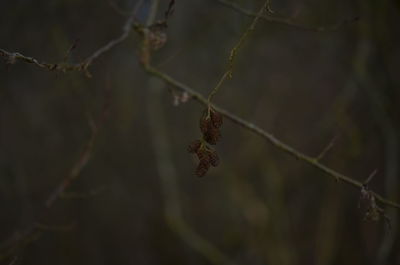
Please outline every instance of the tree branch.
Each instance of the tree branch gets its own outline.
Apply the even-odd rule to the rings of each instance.
[[[359,181],[340,173],[322,164],[318,161],[318,157],[315,158],[304,154],[278,139],[272,134],[262,129],[256,125],[243,119],[228,111],[212,103],[211,107],[233,122],[246,129],[261,137],[279,149],[285,152],[293,157],[310,165],[329,176],[334,178],[336,181],[340,181],[348,184],[361,190],[364,187],[362,182]],[[208,100],[190,87],[176,80],[164,73],[149,65],[146,65],[146,71],[178,89],[187,93],[201,104],[208,106]],[[400,204],[387,199],[380,195],[372,191],[371,194],[375,197],[377,201],[385,205],[400,209]]]
[[[134,24],[136,9],[135,7],[124,24],[122,34],[118,37],[110,41],[106,44],[97,50],[91,55],[81,62],[79,63],[71,64],[63,62],[59,63],[54,63],[42,62],[32,57],[26,56],[18,52],[10,52],[0,48],[0,56],[4,57],[8,64],[13,64],[19,61],[36,65],[36,66],[52,71],[68,72],[73,71],[84,72],[87,77],[92,77],[87,68],[99,57],[127,39]]]

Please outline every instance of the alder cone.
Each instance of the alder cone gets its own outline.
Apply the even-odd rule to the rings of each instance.
[[[203,135],[207,133],[208,131],[209,126],[209,122],[205,116],[203,115],[200,120],[199,125],[201,131]]]
[[[201,141],[200,140],[196,140],[194,141],[190,144],[189,145],[187,149],[189,153],[197,153],[201,145]]]
[[[206,111],[205,110],[200,120],[199,126],[201,131],[203,135],[203,139],[207,142],[212,145],[216,145],[216,143],[220,140],[221,136],[220,130],[219,129],[222,125],[222,115],[218,113],[211,109],[210,113],[210,117],[207,116],[208,112]]]
[[[219,164],[219,158],[218,154],[214,151],[215,152],[210,152],[209,155],[209,159],[210,163],[213,167],[217,167]]]
[[[210,164],[208,160],[201,160],[199,164],[196,169],[195,174],[199,177],[203,177],[207,172],[210,167]]]
[[[204,176],[208,171],[211,166],[216,167],[219,165],[219,157],[216,151],[212,148],[203,142],[204,141],[211,145],[216,145],[219,140],[220,140],[221,136],[220,128],[223,123],[223,116],[219,113],[213,109],[206,109],[203,113],[199,121],[199,126],[203,136],[203,140],[196,140],[191,143],[188,147],[188,151],[191,153],[195,153],[199,159],[199,163],[195,171],[195,174],[200,177]]]
[[[207,151],[203,150],[198,150],[198,152],[196,152],[197,156],[200,162],[201,161],[208,161],[209,157],[207,153]]]
[[[216,128],[220,128],[222,126],[223,122],[223,118],[222,114],[219,114],[221,113],[214,111],[216,110],[212,110],[210,113],[211,120],[213,124],[214,127]]]
[[[206,134],[203,135],[205,141],[212,145],[216,145],[220,138],[221,138],[221,134],[219,130],[217,128],[213,127],[209,127],[209,128]]]

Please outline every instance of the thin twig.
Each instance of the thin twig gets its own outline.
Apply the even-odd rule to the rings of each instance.
[[[92,77],[87,68],[98,58],[102,55],[110,50],[122,42],[127,39],[134,24],[134,19],[136,10],[134,9],[124,24],[122,34],[118,37],[108,42],[108,43],[97,50],[91,55],[81,62],[73,64],[63,62],[59,63],[52,63],[42,62],[32,57],[26,56],[18,52],[9,52],[5,50],[0,48],[0,56],[5,57],[7,61],[7,63],[12,64],[16,63],[18,61],[29,63],[48,70],[51,71],[58,71],[65,72],[76,71],[83,72],[87,75],[85,76]]]
[[[106,190],[106,187],[98,187],[100,188],[90,190],[85,192],[64,192],[58,196],[62,199],[83,199],[93,197],[98,195]]]
[[[46,208],[50,208],[54,203],[65,191],[80,174],[83,169],[87,164],[92,154],[95,141],[97,137],[98,132],[97,128],[93,128],[91,125],[92,129],[92,133],[90,138],[79,158],[73,166],[70,171],[69,175],[66,176],[60,184],[53,192],[49,197],[46,202]]]
[[[365,186],[369,184],[373,177],[377,174],[378,170],[376,168],[368,177],[363,183]]]
[[[341,181],[359,189],[363,188],[363,183],[359,181],[338,172],[322,164],[316,159],[301,152],[295,149],[289,145],[283,142],[270,133],[262,129],[256,125],[243,119],[228,111],[212,103],[211,107],[233,122],[263,138],[279,149],[287,153],[293,157],[310,165],[329,176],[333,177],[337,181]],[[174,79],[168,75],[148,65],[146,69],[149,73],[163,80],[178,89],[186,92],[194,99],[204,105],[208,106],[208,99],[188,86]],[[376,193],[371,191],[371,194],[375,197],[378,202],[395,208],[400,209],[400,204],[387,199]]]
[[[237,43],[236,44],[231,50],[229,58],[228,65],[227,69],[217,84],[214,88],[210,93],[208,97],[209,106],[210,104],[212,99],[218,91],[221,86],[228,78],[232,78],[233,69],[236,58],[236,56],[239,50],[252,31],[254,31],[255,27],[257,23],[261,17],[269,8],[269,0],[267,0],[256,15],[249,27],[244,32]]]
[[[337,139],[337,136],[335,136],[321,152],[316,158],[317,161],[319,161],[331,150],[335,143]]]
[[[260,18],[266,21],[274,23],[281,24],[299,29],[303,30],[319,32],[329,31],[333,31],[337,30],[343,26],[358,20],[358,17],[357,17],[340,22],[330,26],[313,26],[305,25],[298,23],[291,18],[280,17],[272,16],[267,16],[265,15]],[[256,17],[257,14],[244,8],[230,0],[214,0],[231,9],[248,17]],[[269,11],[271,14],[271,10],[269,6]]]
[[[117,45],[121,43],[128,38],[134,23],[136,8],[134,8],[134,9],[131,13],[131,14],[128,18],[123,27],[123,31],[120,37],[117,38],[112,40],[108,43],[96,51],[83,62],[84,67],[85,71],[93,62],[95,60],[103,54],[113,48]]]

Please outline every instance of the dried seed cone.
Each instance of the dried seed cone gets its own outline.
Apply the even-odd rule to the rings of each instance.
[[[219,158],[218,154],[214,151],[212,152],[210,152],[209,155],[209,159],[210,163],[213,167],[217,167],[219,164]]]
[[[196,140],[194,141],[190,144],[189,145],[187,149],[189,153],[197,153],[201,145],[201,141],[200,140]]]
[[[206,152],[203,148],[203,150],[199,150],[196,152],[197,158],[198,156],[199,161],[208,161],[209,157],[207,153],[207,150]]]
[[[206,116],[203,115],[200,120],[199,125],[200,129],[202,133],[202,134],[206,134],[208,132],[209,128],[209,122],[206,117]]]
[[[196,169],[195,174],[199,177],[200,177],[204,176],[207,172],[210,166],[210,164],[208,160],[201,160],[199,164]]]
[[[223,123],[223,116],[219,113],[213,109],[206,109],[203,113],[199,121],[199,126],[201,131],[203,135],[203,140],[211,145],[216,145],[221,137],[221,133],[219,129]],[[199,159],[199,163],[195,171],[195,174],[200,177],[204,176],[208,171],[211,166],[216,167],[219,163],[219,158],[217,153],[211,147],[204,143],[200,140],[196,140],[188,146],[188,151],[191,153],[195,153]]]
[[[220,128],[222,126],[223,122],[223,116],[219,113],[214,110],[211,110],[210,114],[211,120],[213,124],[214,127],[216,128]]]
[[[209,129],[205,135],[204,133],[204,140],[208,142],[208,143],[212,145],[216,145],[220,138],[221,138],[221,134],[219,130],[217,128],[213,127],[210,126]]]
[[[214,110],[210,109],[210,114],[208,117],[208,110],[205,110],[200,120],[199,126],[201,131],[203,135],[203,139],[207,142],[212,145],[216,145],[216,143],[220,140],[221,136],[220,130],[219,129],[222,125],[223,122],[222,115]]]

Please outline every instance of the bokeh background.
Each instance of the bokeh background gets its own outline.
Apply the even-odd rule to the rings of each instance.
[[[2,60],[0,67],[0,227],[1,264],[223,264],[400,264],[398,210],[386,209],[391,225],[390,230],[382,219],[376,222],[365,220],[365,211],[359,208],[360,190],[334,180],[301,161],[297,161],[250,132],[228,121],[222,127],[222,140],[216,147],[221,159],[220,165],[202,178],[194,176],[197,160],[186,151],[187,144],[200,136],[198,120],[204,108],[192,100],[177,106],[173,105],[175,90],[144,71],[139,62],[140,37],[133,32],[127,40],[95,61],[91,67],[92,79],[79,72],[63,73],[50,72],[22,62],[11,65]],[[224,84],[214,99],[216,103],[268,131],[305,154],[316,156],[335,138],[334,145],[321,162],[362,182],[377,168],[378,172],[369,184],[372,189],[395,201],[400,202],[399,164],[400,5],[398,1],[346,0],[270,1],[275,16],[289,18],[296,24],[312,27],[327,26],[327,31],[307,30],[262,20],[238,54],[233,78]],[[1,2],[0,31],[0,48],[55,63],[62,61],[69,47],[78,39],[77,46],[68,58],[68,62],[80,62],[110,40],[120,35],[128,12],[136,5],[136,1],[76,0],[15,0]],[[230,50],[253,19],[211,0],[177,1],[174,14],[168,22],[168,40],[165,46],[153,55],[152,64],[206,96],[211,91],[225,70]],[[46,199],[69,173],[92,134],[87,116],[99,116],[106,101],[110,106],[108,118],[101,127],[89,162],[61,199],[49,210],[43,209]],[[257,12],[263,1],[232,0],[247,10]],[[33,223],[40,231],[22,243],[17,240]],[[150,1],[144,1],[137,13],[138,20],[146,19]],[[161,0],[157,18],[162,18],[169,1]]]

